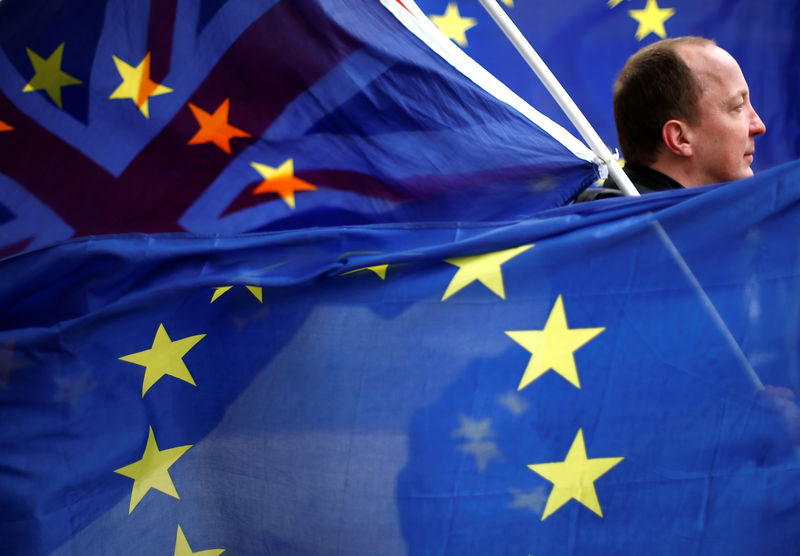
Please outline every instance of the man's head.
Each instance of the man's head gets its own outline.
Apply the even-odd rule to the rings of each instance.
[[[683,37],[656,42],[642,49],[630,58],[617,79],[614,92],[614,113],[621,148],[627,162],[649,166],[672,177],[687,187],[740,179],[752,175],[751,165],[754,151],[754,136],[764,134],[765,127],[750,103],[748,87],[740,68],[733,57],[710,40],[698,37]]]

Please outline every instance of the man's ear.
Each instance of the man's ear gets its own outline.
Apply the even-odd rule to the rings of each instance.
[[[668,120],[662,128],[662,138],[665,145],[669,151],[678,156],[689,157],[693,154],[690,131],[686,122],[678,120]]]

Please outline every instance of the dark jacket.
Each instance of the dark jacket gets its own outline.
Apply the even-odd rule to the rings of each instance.
[[[623,170],[630,179],[640,194],[644,194],[674,189],[683,189],[682,185],[668,176],[651,168],[634,164],[626,164]],[[623,194],[613,178],[609,177],[601,187],[592,187],[585,190],[576,198],[575,202],[582,202],[605,198],[622,196]]]

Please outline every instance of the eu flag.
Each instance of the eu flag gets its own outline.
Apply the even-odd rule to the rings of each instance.
[[[558,208],[518,222],[341,226],[212,237],[171,234],[80,238],[0,260],[0,537],[9,554],[544,554],[792,554],[800,544],[799,413],[793,397],[800,387],[800,256],[794,231],[800,215],[800,165],[792,164],[738,183]]]
[[[363,2],[354,0],[160,1],[131,3],[121,0],[51,2],[47,0],[3,0],[0,4],[0,257],[71,237],[133,232],[235,233],[332,225],[450,220],[483,221],[514,219],[563,204],[598,177],[591,152],[571,135],[519,99],[447,41],[423,15],[413,15],[401,1]]]
[[[627,58],[644,45],[660,39],[685,35],[699,35],[713,39],[737,59],[748,82],[753,105],[766,125],[768,134],[758,139],[753,168],[758,171],[800,158],[800,109],[795,92],[800,88],[800,74],[796,57],[800,14],[796,2],[732,0],[709,0],[702,2],[686,0],[573,0],[567,2],[511,0],[497,0],[525,35],[612,150],[618,145],[612,110],[612,85]],[[561,111],[477,0],[418,0],[417,4],[453,42],[517,93],[550,117],[571,129]]]

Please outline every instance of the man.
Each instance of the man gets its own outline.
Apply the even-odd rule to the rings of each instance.
[[[640,194],[692,187],[746,178],[753,175],[754,137],[765,133],[766,127],[750,103],[748,86],[735,58],[708,39],[689,36],[659,41],[643,48],[628,59],[615,83],[613,100],[615,121],[621,150],[626,160],[624,170]],[[793,391],[785,387],[767,385],[758,392],[784,420],[793,444],[800,445],[800,411]],[[590,188],[578,196],[577,202],[622,195],[613,178],[608,178],[602,188]]]
[[[615,82],[613,101],[615,121],[621,150],[626,162],[625,171],[640,193],[693,187],[751,177],[755,136],[764,134],[767,129],[750,103],[748,85],[735,59],[709,39],[689,36],[659,41],[646,46],[630,57]],[[622,194],[611,178],[602,189],[590,189],[580,195],[578,201]]]

